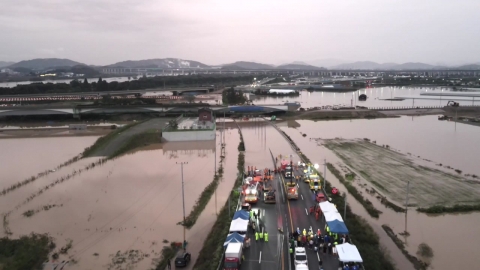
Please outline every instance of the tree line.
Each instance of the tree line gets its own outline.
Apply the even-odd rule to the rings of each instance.
[[[10,88],[4,87],[0,88],[0,95],[13,95],[36,94],[74,93],[81,92],[98,92],[115,91],[151,89],[167,87],[205,86],[212,86],[210,85],[222,86],[226,85],[230,86],[240,84],[251,83],[255,75],[240,75],[236,76],[228,75],[193,75],[190,76],[143,77],[137,80],[133,80],[122,82],[113,81],[109,83],[101,78],[96,82],[89,83],[87,79],[82,80],[73,80],[69,83],[35,83],[24,85],[20,85]]]

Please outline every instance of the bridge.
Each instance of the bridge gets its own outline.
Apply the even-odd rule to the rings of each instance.
[[[238,114],[273,114],[284,113],[288,111],[295,111],[300,107],[300,103],[287,103],[283,104],[279,104],[255,106],[248,105],[232,106],[226,106],[202,104],[179,104],[165,105],[161,104],[155,105],[116,105],[106,106],[92,105],[86,106],[82,105],[72,106],[18,106],[0,107],[0,117],[25,116],[70,115],[74,118],[81,118],[82,116],[101,115],[130,114],[146,114],[169,115],[177,115],[187,113],[196,114],[199,108],[208,108],[218,115],[229,114],[227,115]]]
[[[480,76],[480,70],[462,69],[434,69],[430,70],[422,69],[388,70],[354,69],[356,70],[334,69],[324,69],[320,68],[314,69],[292,69],[288,70],[284,69],[260,69],[224,70],[220,68],[207,68],[174,69],[149,68],[120,68],[108,67],[102,69],[103,74],[122,75],[134,74],[141,75],[174,76],[178,75],[215,74],[252,75],[256,74],[271,75],[278,75],[282,74],[289,75],[316,76],[321,77],[346,76],[371,76],[398,75],[410,75],[434,77],[449,77],[453,76],[462,77],[476,77]]]
[[[123,96],[139,94],[143,95],[148,92],[176,92],[180,94],[184,92],[203,92],[208,93],[214,90],[214,87],[187,87],[183,88],[157,88],[137,90],[108,91],[104,91],[98,92],[99,91],[81,92],[59,93],[28,94],[14,95],[0,95],[0,98],[43,98],[58,97],[65,96],[63,97],[76,96],[84,97],[112,95],[113,96]]]

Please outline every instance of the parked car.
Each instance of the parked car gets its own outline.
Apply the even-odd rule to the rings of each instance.
[[[191,254],[187,252],[182,252],[178,254],[175,260],[175,266],[178,267],[186,267],[191,259]]]

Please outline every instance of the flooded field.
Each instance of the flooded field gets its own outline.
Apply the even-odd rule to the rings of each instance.
[[[31,232],[48,233],[55,238],[58,250],[71,242],[72,246],[67,255],[60,255],[60,260],[74,259],[77,264],[70,264],[67,269],[129,269],[150,269],[153,258],[158,258],[164,241],[183,241],[183,227],[176,224],[183,219],[182,200],[181,174],[179,162],[188,162],[184,167],[183,173],[185,184],[185,209],[187,216],[205,186],[213,180],[215,160],[219,162],[220,149],[214,150],[220,145],[219,138],[216,142],[166,143],[159,149],[155,147],[147,148],[152,150],[138,151],[78,173],[73,177],[50,188],[26,203],[22,203],[29,194],[65,175],[69,174],[89,163],[95,162],[98,158],[82,160],[35,182],[12,192],[0,198],[0,211],[4,213],[10,211],[8,224],[14,238]],[[212,224],[216,218],[216,213],[225,202],[235,179],[239,136],[237,130],[228,130],[225,135],[227,141],[224,178],[204,211],[192,229],[186,231],[186,239],[189,243],[187,248],[191,253],[194,261]]]
[[[48,170],[52,170],[62,163],[78,155],[87,147],[91,145],[96,141],[98,137],[94,136],[73,137],[45,138],[5,139],[0,139],[0,161],[2,168],[0,182],[0,190],[17,182],[22,181],[39,173]]]
[[[331,139],[323,140],[319,139],[317,142],[322,144],[337,155],[343,162],[346,165],[381,192],[394,201],[399,205],[405,204],[407,182],[410,182],[409,199],[409,206],[422,207],[427,207],[435,205],[446,205],[478,203],[480,200],[480,181],[462,176],[460,173],[453,172],[454,174],[423,164],[417,159],[413,158],[409,155],[403,154],[389,149],[385,146],[381,146],[371,142],[364,141],[363,139],[357,140]],[[450,196],[453,192],[457,196]]]
[[[314,162],[322,165],[325,158],[339,169],[344,162],[332,152],[311,138],[332,139],[338,137],[350,139],[367,138],[374,140],[380,145],[387,144],[392,148],[405,154],[411,153],[427,163],[424,159],[431,160],[432,166],[438,163],[461,169],[465,173],[480,173],[477,163],[479,159],[480,151],[478,144],[480,130],[476,127],[464,125],[457,125],[457,131],[454,130],[454,123],[440,123],[436,120],[436,116],[423,116],[421,117],[405,117],[390,119],[339,121],[297,121],[297,128],[288,128],[288,123],[279,123],[284,131],[292,138],[306,155]],[[478,264],[478,260],[474,254],[465,250],[480,250],[480,242],[472,240],[472,236],[480,234],[480,227],[474,225],[480,223],[480,213],[476,212],[461,214],[437,215],[427,215],[411,210],[408,214],[407,231],[411,234],[405,240],[407,249],[411,255],[416,255],[419,243],[426,243],[433,249],[434,255],[432,262],[432,269],[466,269],[474,267]],[[373,203],[375,207],[383,212],[378,220],[371,218],[359,203],[349,196],[349,203],[355,213],[362,215],[373,227],[389,250],[396,248],[381,227],[382,223],[389,225],[397,234],[405,230],[405,213],[396,213],[382,205],[376,194],[370,194],[363,191],[363,195]],[[327,170],[327,178],[336,187],[346,193],[344,186]],[[408,262],[399,257],[398,252],[391,254],[400,269],[406,269]],[[452,191],[448,196],[453,197],[459,196]],[[308,135],[303,138],[303,133]]]
[[[420,93],[426,92],[429,93],[446,93],[450,92],[450,88],[442,87],[380,87],[376,88],[361,89],[357,91],[345,93],[321,92],[315,92],[301,91],[300,96],[294,97],[250,96],[254,104],[275,104],[287,102],[299,102],[303,108],[323,106],[362,106],[371,107],[414,106],[445,106],[452,97],[445,97],[440,100],[440,97],[426,96],[420,96]],[[454,99],[462,105],[480,105],[480,101],[478,98],[474,101],[470,98],[464,97]],[[383,99],[390,99],[397,97],[416,97],[415,102],[411,99],[406,99],[402,101],[389,101]],[[358,101],[358,96],[365,93],[368,97],[366,101]]]

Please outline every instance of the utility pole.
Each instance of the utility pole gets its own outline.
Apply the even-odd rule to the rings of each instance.
[[[456,111],[455,118],[455,132],[456,130],[456,126],[458,118],[457,117],[458,107],[454,110]]]
[[[176,164],[180,164],[181,166],[181,170],[182,188],[182,192],[183,210],[183,225],[185,229],[186,223],[185,207],[184,186],[183,170],[183,166],[185,163],[185,165],[189,163],[187,162],[176,162]],[[184,228],[184,242],[182,243],[185,243],[186,239],[186,232]]]
[[[406,202],[405,203],[405,234],[407,234],[407,217],[408,207],[409,191],[409,180],[407,183],[407,184]]]
[[[326,164],[327,166],[326,162],[326,159],[324,159],[324,186],[323,184],[324,188],[323,188],[325,192],[327,190],[325,190],[326,188]]]

